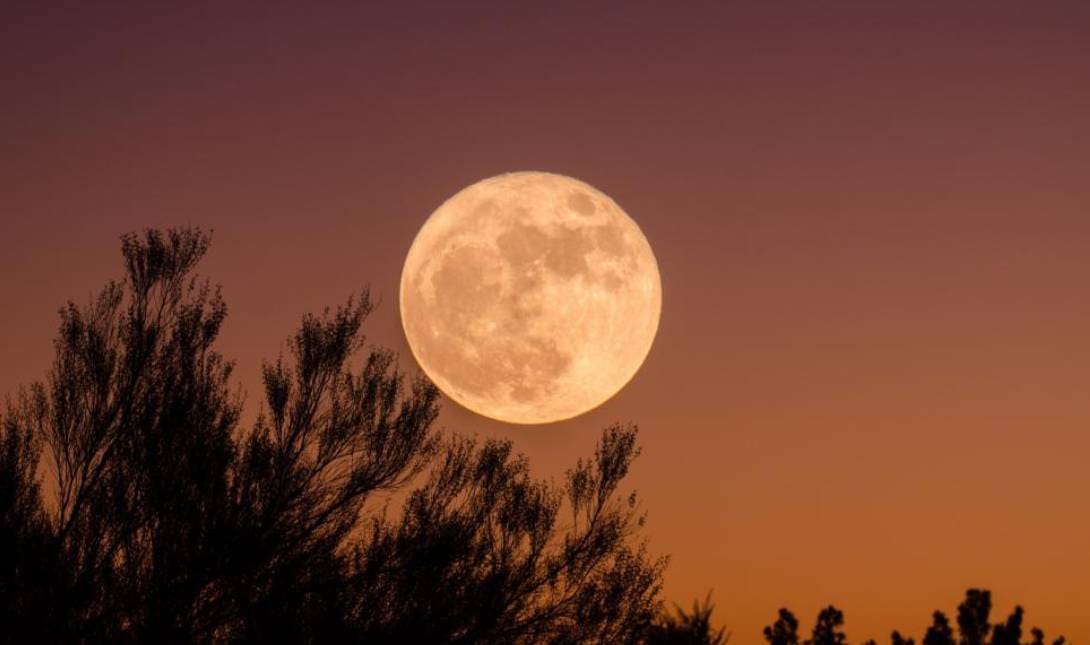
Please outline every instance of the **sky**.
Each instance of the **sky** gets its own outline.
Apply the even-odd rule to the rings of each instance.
[[[656,253],[663,281],[663,313],[656,342],[636,379],[604,406],[567,422],[539,427],[505,426],[446,403],[440,421],[447,429],[511,439],[541,477],[560,478],[613,421],[638,423],[643,451],[628,482],[644,498],[651,550],[671,556],[665,596],[684,605],[710,591],[734,643],[753,643],[781,605],[793,608],[807,631],[820,606],[844,608],[852,640],[883,638],[894,628],[920,636],[934,608],[952,612],[968,586],[989,587],[1003,616],[1017,602],[1027,607],[1027,623],[1090,642],[1090,57],[1090,4],[1083,2],[530,2],[133,3],[15,2],[0,5],[0,304],[0,394],[45,375],[60,304],[83,301],[121,269],[118,237],[128,231],[189,224],[214,229],[214,244],[201,272],[222,285],[231,313],[221,343],[255,411],[261,359],[276,358],[303,313],[337,305],[367,284],[382,303],[367,324],[371,341],[399,351],[403,368],[414,370],[396,309],[400,268],[417,229],[444,199],[481,178],[516,170],[543,170],[581,178],[613,197],[639,224]]]

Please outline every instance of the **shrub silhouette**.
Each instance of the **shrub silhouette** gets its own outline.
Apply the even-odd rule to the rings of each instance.
[[[691,613],[676,605],[674,613],[666,612],[661,613],[657,621],[652,625],[646,639],[649,645],[722,645],[728,642],[729,636],[725,627],[716,628],[710,619],[714,608],[710,594],[702,601],[695,601]]]
[[[922,641],[923,645],[1021,645],[1024,609],[1017,605],[1005,622],[992,626],[989,622],[991,607],[991,594],[988,590],[968,589],[965,600],[958,606],[958,638],[956,638],[946,615],[940,611],[936,611]],[[847,642],[846,636],[840,629],[844,623],[844,614],[832,605],[820,611],[810,640],[805,641],[806,645],[819,645]],[[764,628],[764,639],[771,645],[797,645],[799,641],[797,633],[798,621],[788,609],[780,609],[777,622]],[[912,645],[916,640],[904,636],[896,630],[891,633],[891,645]],[[1031,630],[1033,639],[1028,645],[1042,645],[1046,642],[1044,632],[1036,627]],[[1052,641],[1052,645],[1064,645],[1066,639],[1062,636]],[[872,639],[864,645],[874,645]]]
[[[232,366],[214,347],[227,310],[218,290],[193,275],[209,246],[209,235],[192,228],[124,236],[125,280],[111,283],[86,307],[64,307],[49,376],[11,399],[0,421],[0,616],[6,638],[15,642],[127,641],[626,642],[642,638],[656,614],[664,560],[650,557],[636,535],[643,521],[635,496],[619,497],[618,488],[637,452],[634,427],[608,427],[591,458],[579,462],[560,485],[533,480],[509,442],[441,436],[434,428],[439,392],[423,379],[405,379],[388,351],[364,348],[361,326],[373,307],[366,293],[331,312],[306,316],[288,344],[288,356],[263,367],[265,404],[255,424],[242,426],[243,397],[230,383]],[[383,510],[394,490],[405,496],[398,512]],[[349,369],[350,359],[362,353],[362,367]]]

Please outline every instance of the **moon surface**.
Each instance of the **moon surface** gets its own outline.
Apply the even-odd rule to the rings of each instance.
[[[614,395],[635,375],[651,348],[659,323],[662,296],[659,270],[650,245],[635,222],[608,196],[576,178],[541,172],[516,172],[488,178],[465,188],[443,203],[423,225],[407,254],[400,285],[400,310],[407,341],[421,368],[445,394],[473,412],[509,423],[538,424],[568,419],[596,407]]]

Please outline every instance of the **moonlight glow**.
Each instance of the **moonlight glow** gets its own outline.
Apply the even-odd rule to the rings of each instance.
[[[538,172],[519,172],[492,177],[467,187],[442,204],[424,224],[408,253],[401,279],[400,308],[408,344],[421,367],[446,395],[479,414],[514,423],[545,423],[573,417],[598,406],[619,391],[636,373],[649,351],[657,329],[661,306],[661,282],[654,254],[639,228],[612,199],[585,183],[563,176]]]

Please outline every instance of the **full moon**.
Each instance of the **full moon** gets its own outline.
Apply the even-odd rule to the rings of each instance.
[[[425,222],[407,254],[400,285],[400,311],[408,345],[422,369],[445,394],[463,406],[482,415],[510,423],[539,424],[569,419],[597,407],[618,392],[637,372],[651,348],[659,322],[662,296],[659,270],[650,245],[636,223],[611,198],[584,182],[565,176],[541,172],[515,172],[486,179],[465,188],[443,203]]]

